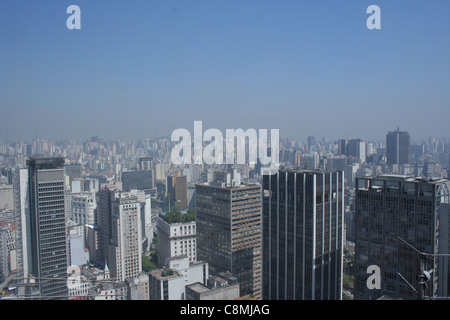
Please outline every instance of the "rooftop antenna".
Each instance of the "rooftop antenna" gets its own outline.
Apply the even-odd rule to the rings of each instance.
[[[450,300],[450,297],[425,297],[425,291],[427,288],[427,283],[431,278],[431,274],[435,270],[431,270],[425,271],[425,260],[429,258],[440,257],[450,257],[450,254],[433,254],[425,253],[421,252],[403,239],[397,235],[397,239],[399,240],[408,247],[418,254],[420,258],[420,263],[419,272],[417,275],[417,289],[415,289],[413,285],[408,282],[400,273],[397,273],[403,281],[404,280],[413,291],[417,292],[419,300],[424,300],[425,298],[430,299],[446,299]]]

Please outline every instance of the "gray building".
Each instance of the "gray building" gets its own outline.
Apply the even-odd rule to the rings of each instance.
[[[115,191],[122,191],[122,182],[113,182],[111,183],[102,183],[100,186],[100,190],[98,193],[97,218],[99,228],[98,237],[98,241],[99,245],[98,250],[96,256],[96,261],[100,263],[105,261],[108,257],[108,252],[109,240],[111,237],[112,231],[112,208],[111,204],[114,198]]]
[[[9,272],[8,264],[8,260],[7,239],[7,230],[2,228],[0,228],[0,283],[4,281],[8,276]]]
[[[397,130],[389,132],[386,136],[386,145],[387,165],[393,165],[395,164],[400,165],[409,163],[410,151],[410,137],[409,133],[405,131],[400,131],[397,127]]]
[[[14,208],[13,193],[13,186],[12,184],[10,185],[0,185],[0,211],[3,210],[13,210]]]
[[[343,240],[344,216],[344,175],[342,171],[332,172],[302,170],[294,168],[280,170],[274,175],[265,175],[263,179],[263,300],[342,300]]]
[[[123,191],[129,191],[135,189],[150,192],[150,190],[154,189],[153,170],[149,169],[150,170],[144,170],[122,171],[122,181]]]
[[[207,285],[200,282],[198,282],[185,286],[185,294],[186,300],[235,300],[240,298],[240,292],[238,279],[228,272],[226,273],[221,273],[216,276],[211,276],[208,278]]]
[[[416,250],[432,255],[439,253],[439,215],[440,205],[449,201],[449,181],[445,179],[435,180],[426,180],[419,177],[412,177],[396,175],[383,175],[379,176],[356,178],[355,219],[355,265],[356,269],[355,282],[355,299],[377,299],[383,296],[387,296],[398,299],[418,299],[418,293],[411,288],[410,284],[417,289],[421,260]],[[425,295],[430,296],[437,295],[440,267],[437,257],[430,256],[425,263],[425,271],[433,270]],[[369,266],[376,266],[380,268],[380,289],[370,289],[367,285]]]
[[[261,185],[244,185],[233,187],[215,187],[207,185],[196,185],[196,192],[197,253],[197,258],[208,262],[211,274],[217,274],[221,272],[230,272],[239,279],[240,289],[240,295],[253,294],[257,299],[261,299],[262,261],[262,252],[261,243],[262,239],[261,228]]]

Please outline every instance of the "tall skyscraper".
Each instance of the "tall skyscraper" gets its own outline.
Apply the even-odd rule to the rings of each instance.
[[[207,261],[210,267],[210,274],[216,274],[229,271],[238,279],[240,286],[240,295],[253,294],[257,299],[261,298],[262,263],[261,240],[261,187],[257,185],[226,186],[222,187],[197,184],[196,189],[196,213],[197,235],[197,259]]]
[[[439,253],[439,231],[448,232],[448,230],[439,230],[439,212],[441,204],[449,202],[449,180],[427,180],[412,177],[392,175],[383,175],[371,177],[356,178],[355,219],[355,259],[356,263],[355,288],[355,299],[376,299],[384,295],[394,298],[405,299],[418,299],[418,294],[410,285],[417,289],[417,277],[420,272],[420,257],[415,250],[432,255]],[[437,294],[440,268],[437,257],[430,256],[425,265],[425,271],[434,270],[431,274],[431,279],[427,285],[426,295],[433,296]],[[381,289],[372,289],[367,286],[369,266],[376,266],[381,269]]]
[[[65,299],[68,295],[67,280],[66,282],[68,264],[66,220],[65,213],[64,166],[64,158],[32,158],[27,161],[28,169],[29,191],[29,212],[31,244],[31,272],[38,280],[41,296],[44,298]]]
[[[307,145],[308,151],[315,151],[316,144],[316,140],[315,136],[308,136],[307,139]]]
[[[391,165],[395,164],[400,165],[409,163],[410,151],[410,137],[409,133],[405,131],[400,131],[398,127],[397,130],[389,132],[386,136],[386,142],[387,164]]]
[[[349,156],[357,158],[363,163],[366,162],[366,152],[365,142],[360,139],[351,139],[350,141],[349,139],[346,149],[348,157]]]
[[[344,197],[344,176],[343,171],[329,172],[294,169],[280,169],[276,175],[267,175],[263,177],[263,300],[340,300],[342,296]]]

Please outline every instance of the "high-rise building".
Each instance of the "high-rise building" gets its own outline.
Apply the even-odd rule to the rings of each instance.
[[[110,183],[102,183],[100,186],[100,190],[98,193],[97,218],[97,222],[99,227],[99,249],[96,257],[98,261],[106,261],[108,254],[108,247],[112,232],[111,230],[112,208],[111,204],[114,197],[114,192],[122,190],[122,182],[112,182]]]
[[[196,212],[197,234],[197,258],[209,263],[211,273],[216,274],[227,271],[237,277],[240,285],[240,295],[253,294],[257,299],[261,299],[262,261],[261,242],[262,238],[261,229],[261,185],[225,186],[224,187],[197,184],[196,189]]]
[[[196,229],[196,222],[194,221],[186,222],[168,223],[158,216],[156,220],[157,221],[158,249],[158,267],[163,267],[166,263],[166,259],[169,258],[180,255],[186,255],[191,263],[197,260]]]
[[[420,273],[421,258],[417,251],[430,255],[424,267],[425,271],[433,270],[425,293],[428,297],[437,295],[440,267],[437,257],[431,255],[439,253],[439,232],[448,232],[448,230],[439,230],[439,213],[441,204],[449,202],[449,180],[445,179],[434,180],[395,175],[382,175],[378,176],[356,178],[355,213],[355,265],[356,269],[355,282],[355,299],[377,299],[383,295],[398,299],[417,299],[419,290],[415,292],[414,288],[418,289],[417,277]],[[380,289],[368,288],[367,283],[370,274],[367,269],[371,266],[376,266],[381,270],[380,279]]]
[[[338,143],[339,147],[339,151],[338,151],[340,155],[345,155],[349,154],[347,152],[347,140],[345,139],[340,139]]]
[[[14,191],[15,226],[16,254],[17,269],[16,276],[21,277],[28,278],[32,270],[31,259],[31,227],[30,225],[31,221],[30,210],[29,177],[27,168],[19,168],[15,170],[13,177],[14,181],[13,185]]]
[[[395,165],[400,165],[409,163],[410,151],[410,137],[409,133],[405,131],[400,131],[398,127],[397,130],[389,132],[386,136],[386,146],[387,164],[390,165],[397,164]]]
[[[342,171],[331,172],[304,170],[294,168],[279,170],[276,174],[263,176],[263,300],[342,300],[343,240],[344,216],[344,175]]]
[[[166,176],[166,197],[168,200],[170,205],[179,207],[182,211],[188,207],[187,178],[188,177],[180,175],[178,172],[177,174]]]
[[[319,154],[316,152],[309,152],[307,153],[302,153],[300,156],[300,164],[299,164],[302,169],[308,169],[313,170],[318,169],[320,160],[319,158]]]
[[[439,212],[439,253],[445,255],[450,255],[450,204],[441,204]],[[450,296],[450,256],[440,256],[438,261],[439,265],[438,276],[438,297],[446,297]]]
[[[67,243],[67,233],[65,211],[64,168],[64,158],[31,158],[27,161],[29,177],[29,195],[30,221],[29,226],[31,230],[30,237],[32,274],[38,279],[40,291],[42,298],[64,299],[68,296],[67,279],[68,256]]]
[[[307,139],[307,143],[308,151],[315,151],[316,144],[316,140],[315,136],[308,136]]]
[[[142,229],[141,210],[145,210],[138,199],[138,197],[126,192],[116,192],[112,201],[111,232],[110,242],[108,246],[108,257],[107,261],[112,277],[117,278],[124,282],[126,278],[137,278],[142,271]]]
[[[10,185],[0,185],[0,210],[12,210],[14,209],[13,192],[13,186],[12,184]]]
[[[73,194],[71,197],[71,204],[72,214],[71,216],[73,221],[82,225],[91,224],[97,224],[96,213],[97,204],[94,194],[89,192],[85,192],[78,194]]]
[[[7,238],[7,230],[0,228],[0,283],[1,283],[7,278],[9,274],[8,261]]]
[[[154,169],[153,168],[153,157],[141,157],[139,160],[139,169],[145,171]]]
[[[104,257],[100,253],[100,231],[98,225],[86,225],[85,230],[86,248],[88,249],[89,259],[89,263],[96,265],[102,265],[104,262]]]
[[[350,141],[349,139],[346,149],[348,157],[349,156],[354,157],[360,160],[362,164],[363,163],[366,162],[366,149],[365,142],[360,139],[351,139]]]

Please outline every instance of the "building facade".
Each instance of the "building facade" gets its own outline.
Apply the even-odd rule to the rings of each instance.
[[[397,165],[408,164],[410,155],[410,136],[408,132],[398,130],[389,132],[386,136],[386,146],[387,164],[392,165],[396,164]]]
[[[65,211],[64,166],[64,158],[32,158],[27,161],[29,177],[30,222],[32,274],[39,280],[39,286],[42,297],[52,299],[67,299],[68,293],[67,285],[66,281],[67,277],[68,257],[67,242],[66,238],[67,234]],[[53,281],[47,281],[52,278],[59,280]]]
[[[159,217],[156,218],[157,222],[156,226],[158,231],[157,233],[158,237],[158,267],[162,267],[166,263],[166,259],[169,258],[180,255],[186,255],[191,262],[196,261],[197,259],[196,227],[196,222],[194,221],[183,223],[174,223],[170,224]]]
[[[260,299],[262,295],[261,291],[262,283],[262,262],[261,189],[261,185],[243,185],[234,187],[230,186],[220,187],[197,184],[196,189],[197,255],[198,259],[209,263],[211,273],[230,272],[239,279],[241,295],[251,294]]]
[[[418,294],[410,285],[417,288],[417,275],[419,275],[421,259],[415,250],[432,255],[439,253],[439,212],[441,204],[449,202],[449,183],[447,179],[435,180],[427,180],[417,177],[411,177],[395,175],[383,175],[379,176],[356,178],[355,221],[355,265],[356,269],[355,282],[355,299],[377,299],[383,295],[398,299],[418,299]],[[426,271],[435,270],[431,274],[432,278],[427,285],[426,296],[436,296],[438,288],[438,276],[440,269],[437,257],[431,257],[426,262]],[[378,266],[381,271],[381,289],[370,289],[367,284],[369,266]]]
[[[142,206],[137,197],[125,192],[119,192],[114,194],[115,198],[112,203],[111,232],[110,242],[108,248],[108,257],[107,261],[112,277],[119,279],[121,281],[125,281],[126,278],[137,278],[142,271],[142,241],[141,212]]]
[[[263,183],[263,296],[265,300],[342,300],[343,241],[344,215],[344,174],[340,171],[332,172],[314,171],[294,169],[279,170],[277,174],[264,176]]]

